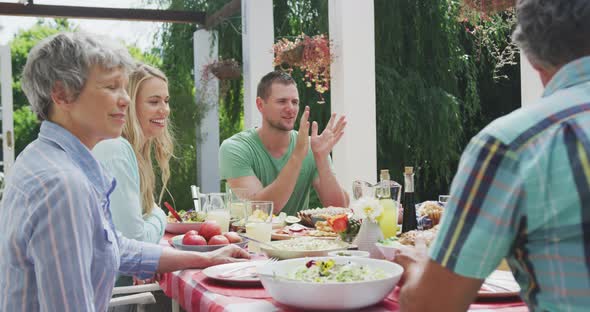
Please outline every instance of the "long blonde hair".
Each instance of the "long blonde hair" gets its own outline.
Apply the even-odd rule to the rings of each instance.
[[[130,75],[127,92],[131,98],[129,109],[129,117],[123,129],[122,136],[129,141],[137,158],[140,181],[141,202],[143,214],[147,214],[151,213],[154,207],[154,193],[156,177],[152,160],[152,149],[158,168],[159,166],[162,186],[159,196],[158,205],[160,205],[164,194],[168,190],[167,185],[170,175],[169,160],[173,157],[174,139],[170,127],[169,120],[166,124],[165,130],[160,136],[146,140],[137,115],[136,103],[137,97],[141,84],[148,79],[153,78],[163,79],[168,85],[168,80],[165,74],[157,68],[144,64],[139,64]]]

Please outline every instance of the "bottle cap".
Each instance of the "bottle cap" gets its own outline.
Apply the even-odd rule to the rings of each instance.
[[[382,169],[380,172],[380,179],[383,180],[389,180],[390,178],[389,169]]]

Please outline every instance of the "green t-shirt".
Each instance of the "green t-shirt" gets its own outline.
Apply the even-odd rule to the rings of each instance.
[[[289,160],[295,147],[297,136],[297,131],[291,131],[291,137],[289,146],[286,153],[281,158],[275,158],[271,156],[264,146],[255,128],[251,128],[242,132],[238,133],[227,139],[221,145],[219,155],[220,174],[222,179],[229,179],[247,176],[256,176],[261,182],[264,187],[272,183],[277,177],[279,173]],[[282,211],[290,215],[296,215],[297,211],[303,210],[308,208],[309,198],[313,180],[317,175],[317,170],[313,155],[310,148],[302,164],[301,170],[292,194]]]

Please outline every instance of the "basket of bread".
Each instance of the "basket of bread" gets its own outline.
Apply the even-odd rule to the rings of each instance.
[[[426,201],[416,206],[418,225],[419,229],[426,230],[431,228],[439,224],[444,210],[443,206],[439,205],[439,203],[435,201]]]
[[[335,207],[330,206],[325,208],[319,208],[303,210],[298,212],[298,216],[301,220],[300,223],[306,226],[311,227],[316,227],[316,222],[321,221],[325,221],[329,219],[329,218],[333,216],[352,213],[351,208]]]

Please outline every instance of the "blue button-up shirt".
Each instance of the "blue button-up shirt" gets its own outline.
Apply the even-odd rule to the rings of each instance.
[[[109,209],[109,195],[117,184],[103,169],[84,145],[68,131],[52,122],[44,121],[38,138],[19,155],[6,180],[6,186],[0,209],[0,273],[0,311],[106,311],[111,295],[117,269],[122,273],[147,278],[153,275],[157,267],[161,253],[161,247],[126,239],[115,232]]]

